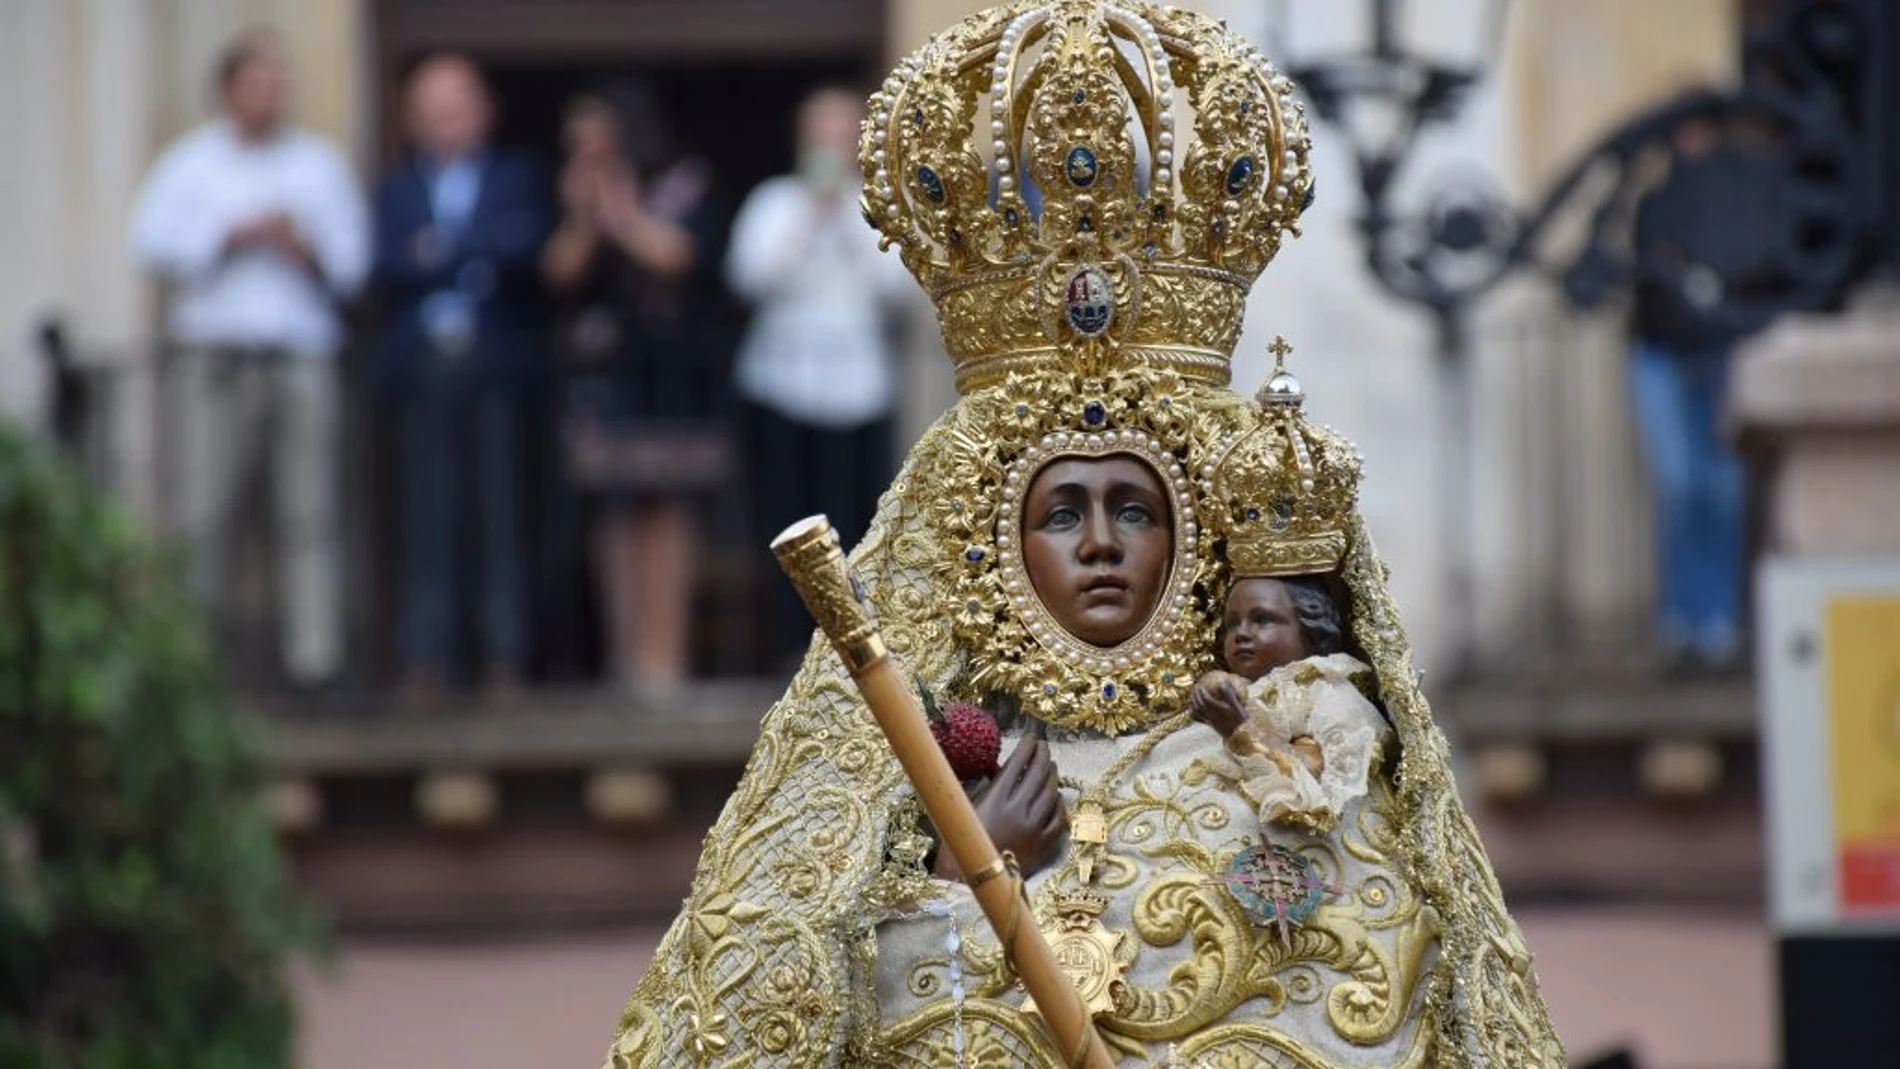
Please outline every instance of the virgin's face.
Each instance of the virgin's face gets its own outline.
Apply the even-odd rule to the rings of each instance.
[[[1023,563],[1035,592],[1057,622],[1078,639],[1102,648],[1115,647],[1138,633],[1154,611],[1166,583],[1173,553],[1172,516],[1162,480],[1149,466],[1131,456],[1115,455],[1099,458],[1066,458],[1050,463],[1035,475],[1024,501],[1021,540]]]

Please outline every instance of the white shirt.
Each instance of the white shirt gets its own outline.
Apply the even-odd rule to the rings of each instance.
[[[894,401],[895,371],[884,328],[884,308],[909,286],[909,277],[895,253],[885,254],[877,249],[877,235],[857,214],[855,190],[828,210],[794,177],[778,177],[761,184],[747,199],[735,221],[726,262],[728,281],[736,293],[759,306],[738,358],[735,383],[742,395],[795,421],[833,429],[853,428],[890,413]]]
[[[308,356],[331,356],[341,347],[342,331],[336,301],[356,294],[368,272],[370,255],[367,210],[355,177],[341,154],[317,136],[289,128],[261,143],[241,139],[230,122],[221,119],[197,128],[170,146],[149,174],[139,196],[132,229],[132,251],[142,265],[178,283],[167,326],[172,340],[195,345],[270,345]],[[275,212],[287,213],[314,255],[321,277],[272,249],[248,249],[227,256],[223,247],[231,231]]]

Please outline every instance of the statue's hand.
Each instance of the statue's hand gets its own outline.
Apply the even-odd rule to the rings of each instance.
[[[1059,792],[1058,772],[1044,740],[1028,738],[1019,743],[995,776],[977,790],[972,798],[978,816],[998,850],[1013,852],[1025,878],[1042,868],[1055,858],[1066,832],[1066,814]],[[945,880],[961,880],[964,876],[946,848],[937,855],[935,875]]]
[[[1192,718],[1213,728],[1224,738],[1231,736],[1246,720],[1244,689],[1240,677],[1226,672],[1215,671],[1205,674],[1192,688],[1189,699],[1189,711]]]

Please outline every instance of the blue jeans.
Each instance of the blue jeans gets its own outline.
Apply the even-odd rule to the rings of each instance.
[[[407,666],[447,669],[452,658],[464,598],[460,580],[469,570],[457,566],[470,538],[475,542],[475,580],[480,592],[479,628],[484,665],[520,669],[526,652],[520,498],[522,444],[520,398],[447,360],[436,360],[399,409],[402,606],[400,641]]]
[[[1659,626],[1665,642],[1717,652],[1731,650],[1738,634],[1741,590],[1744,477],[1741,464],[1719,439],[1718,420],[1729,374],[1730,352],[1726,348],[1679,352],[1640,342],[1631,355],[1630,380],[1634,406],[1657,498],[1659,557]]]

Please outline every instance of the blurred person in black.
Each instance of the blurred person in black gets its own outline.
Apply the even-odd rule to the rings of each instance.
[[[492,697],[507,693],[518,683],[526,655],[525,556],[521,495],[524,460],[522,386],[534,372],[545,315],[537,260],[553,219],[543,170],[526,156],[491,147],[492,103],[480,71],[465,57],[444,54],[423,61],[406,87],[406,119],[415,155],[384,179],[376,203],[376,277],[385,298],[387,320],[377,381],[395,411],[400,509],[400,639],[406,697],[425,706],[437,699],[448,681],[460,613],[467,611],[456,558],[471,534],[475,543],[483,685]]]
[[[1762,323],[1739,321],[1724,308],[1728,295],[1766,282],[1774,260],[1773,235],[1763,222],[1783,217],[1775,199],[1785,187],[1774,158],[1730,123],[1690,116],[1674,127],[1668,173],[1639,203],[1634,237],[1638,277],[1633,308],[1630,378],[1633,404],[1656,496],[1658,555],[1658,630],[1667,654],[1678,665],[1734,666],[1742,654],[1741,615],[1744,476],[1740,460],[1723,445],[1719,424],[1734,345]]]
[[[590,554],[606,624],[609,667],[620,684],[647,698],[676,691],[688,674],[690,619],[699,524],[694,499],[717,487],[732,471],[729,431],[720,418],[718,360],[710,318],[717,316],[720,222],[707,163],[679,151],[649,91],[634,83],[619,83],[575,100],[567,110],[562,134],[566,158],[559,180],[562,220],[541,254],[543,275],[562,303],[559,337],[563,364],[558,417],[566,472],[590,504]]]
[[[915,292],[897,255],[880,253],[877,234],[860,217],[857,152],[862,106],[859,95],[836,88],[814,92],[800,106],[797,118],[798,154],[794,173],[769,179],[751,193],[736,218],[725,270],[733,291],[755,306],[755,315],[738,356],[735,385],[748,406],[758,537],[762,543],[800,516],[823,511],[849,547],[865,534],[880,490],[892,477],[896,374],[889,314],[895,304]],[[812,628],[790,584],[780,584],[768,620],[768,658],[775,667],[795,667]]]
[[[344,661],[340,504],[341,414],[336,359],[344,341],[338,303],[356,294],[369,266],[369,227],[359,181],[337,148],[289,123],[290,85],[287,61],[274,36],[256,32],[232,42],[217,65],[216,85],[222,115],[188,133],[168,148],[139,192],[131,243],[139,263],[174,284],[165,333],[174,358],[168,370],[173,502],[189,549],[193,592],[207,606],[220,603],[241,494],[257,464],[266,458],[278,549],[282,660],[290,681],[312,687],[333,681]]]

